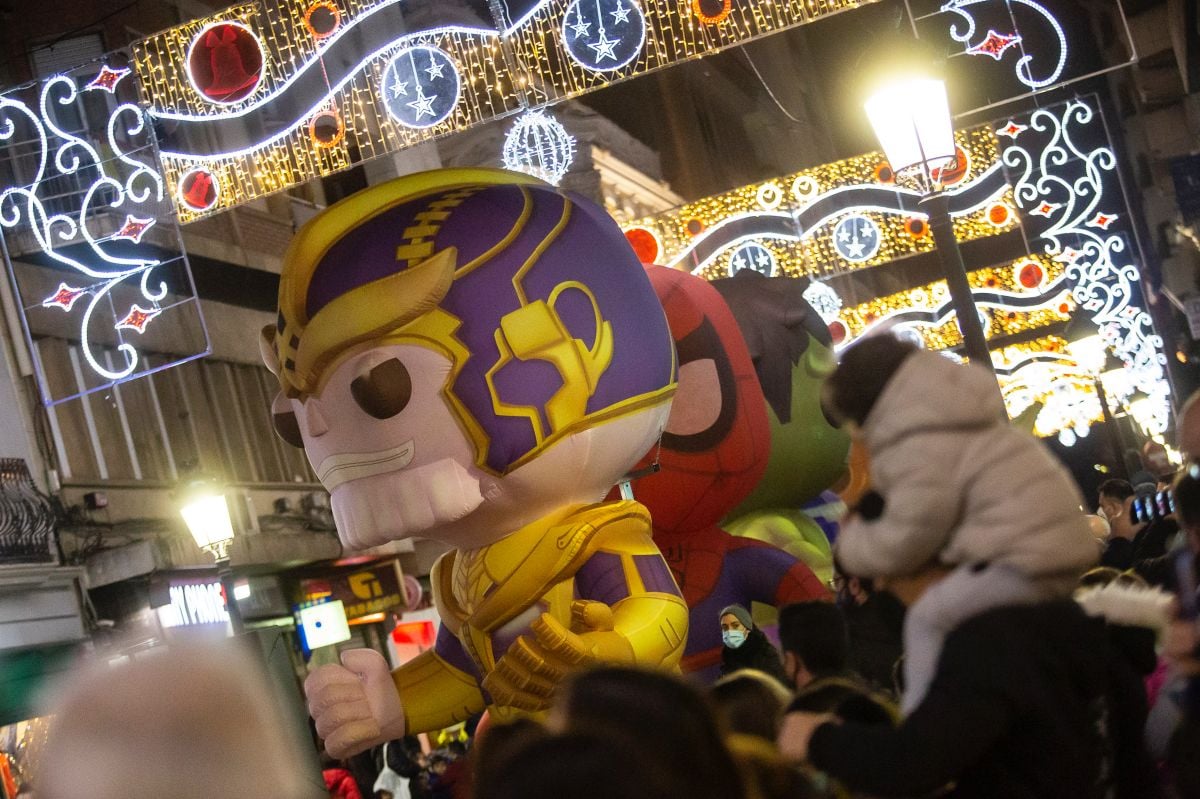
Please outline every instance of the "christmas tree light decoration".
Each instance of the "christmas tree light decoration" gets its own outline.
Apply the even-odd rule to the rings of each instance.
[[[530,174],[556,186],[568,171],[573,161],[576,141],[555,118],[539,109],[525,114],[518,118],[506,134],[502,152],[503,168]]]
[[[106,64],[103,65],[99,74],[85,86],[85,90],[90,90],[101,89],[111,94],[115,94],[117,85],[121,80],[133,71],[125,66],[114,70]]]
[[[46,375],[62,371],[44,360],[52,350],[30,346],[42,402],[51,405],[208,354],[208,342],[162,175],[156,166],[155,136],[143,111],[135,104],[137,88],[129,70],[109,64],[82,69],[0,95],[0,142],[15,174],[33,176],[30,181],[0,189],[0,235],[4,235],[4,256],[17,296],[18,317],[29,341],[48,335],[64,337],[62,314],[70,315],[72,357],[77,354],[75,382],[51,384]],[[113,103],[80,103],[80,93],[99,90],[113,94]],[[132,330],[157,352],[152,366],[140,349],[124,335]],[[58,288],[47,297],[47,281],[52,276]]]
[[[1005,202],[996,203],[989,207],[986,216],[989,223],[998,228],[1003,228],[1008,224],[1013,215],[1012,209]]]

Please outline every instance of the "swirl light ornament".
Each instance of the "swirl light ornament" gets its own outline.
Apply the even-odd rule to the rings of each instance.
[[[77,392],[57,397],[42,380],[43,399],[48,405],[147,373],[140,342],[149,328],[174,310],[197,303],[157,160],[153,133],[142,110],[132,102],[115,102],[96,134],[74,134],[81,92],[105,92],[117,99],[129,70],[106,67],[82,89],[71,75],[57,75],[39,84],[30,95],[0,95],[0,147],[30,141],[11,162],[22,179],[0,192],[0,233],[5,237],[5,257],[14,279],[28,336],[34,338],[29,322],[30,314],[60,312],[77,317],[79,353],[93,374]],[[197,307],[191,307],[185,316],[200,326],[183,334],[185,360],[208,353],[207,338]],[[21,280],[30,271],[13,268],[13,257],[53,268],[58,287],[48,295],[37,279]]]
[[[967,55],[986,56],[1001,62],[1008,51],[1014,50],[1020,54],[1014,66],[1015,75],[1021,83],[1033,90],[1042,89],[1058,81],[1067,64],[1068,50],[1067,38],[1060,23],[1046,7],[1032,0],[948,0],[939,10],[956,15],[958,19],[950,24],[949,33],[952,39],[963,44]],[[1041,55],[1028,52],[1024,46],[1024,40],[1013,14],[1014,6],[1028,8],[1055,34],[1049,38],[1057,44],[1057,52],[1051,68],[1035,70],[1035,58]],[[1013,32],[1004,32],[989,28],[983,36],[979,36],[979,26],[975,16],[979,11],[990,10],[1000,3],[1004,4],[1006,13],[1000,15],[1011,21]]]
[[[1025,216],[1028,229],[1040,239],[1043,252],[1064,266],[1074,300],[1090,317],[1113,353],[1125,363],[1129,379],[1114,397],[1124,404],[1134,390],[1144,393],[1154,411],[1143,416],[1155,421],[1149,435],[1161,435],[1165,429],[1169,397],[1162,338],[1155,333],[1149,313],[1143,308],[1131,231],[1125,227],[1125,204],[1119,181],[1115,154],[1109,144],[1095,97],[1087,97],[1036,110],[1021,124],[1011,120],[996,131],[1011,141],[1001,156],[1014,189],[1014,201]]]

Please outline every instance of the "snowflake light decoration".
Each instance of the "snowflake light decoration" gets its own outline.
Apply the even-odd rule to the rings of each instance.
[[[837,292],[826,284],[819,281],[813,281],[803,294],[804,299],[812,306],[827,324],[837,318],[843,304],[841,299]]]
[[[574,159],[576,141],[556,119],[539,109],[527,112],[517,119],[506,135],[502,153],[504,168],[525,173],[557,185],[569,169]]]

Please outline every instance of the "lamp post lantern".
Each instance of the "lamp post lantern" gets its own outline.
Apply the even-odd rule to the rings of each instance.
[[[245,630],[235,594],[234,575],[230,562],[229,550],[234,538],[233,524],[224,492],[217,485],[210,482],[197,481],[186,487],[180,511],[189,531],[199,547],[213,555],[224,595],[233,633],[238,636]]]
[[[866,112],[897,181],[908,179],[918,186],[923,195],[918,204],[927,216],[964,343],[964,349],[970,360],[994,372],[991,356],[973,298],[949,212],[948,198],[943,192],[941,174],[956,162],[956,151],[949,105],[943,81],[926,77],[901,77],[889,81],[876,90],[865,103]]]

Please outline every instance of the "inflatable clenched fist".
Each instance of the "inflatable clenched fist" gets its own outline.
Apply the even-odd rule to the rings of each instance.
[[[325,740],[326,750],[335,757],[344,757],[361,750],[379,740],[393,740],[406,734],[404,714],[385,660],[377,651],[366,649],[344,652],[341,665],[325,665],[314,670],[305,681],[308,709],[315,722],[318,735]]]
[[[442,622],[435,648],[390,674],[394,701],[384,702],[381,662],[347,652],[347,664],[316,670],[305,685],[311,710],[331,754],[345,756],[397,735],[447,727],[488,706],[496,715],[544,709],[561,674],[591,659],[676,668],[687,630],[687,608],[650,535],[648,514],[636,501],[600,502],[610,488],[660,436],[675,387],[675,358],[663,312],[635,255],[616,225],[596,205],[515,173],[478,169],[430,171],[371,187],[323,211],[300,231],[284,259],[277,325],[263,331],[263,356],[283,389],[272,407],[276,429],[285,440],[302,447],[331,498],[340,538],[352,550],[418,534],[457,546],[437,563],[430,578]]]

